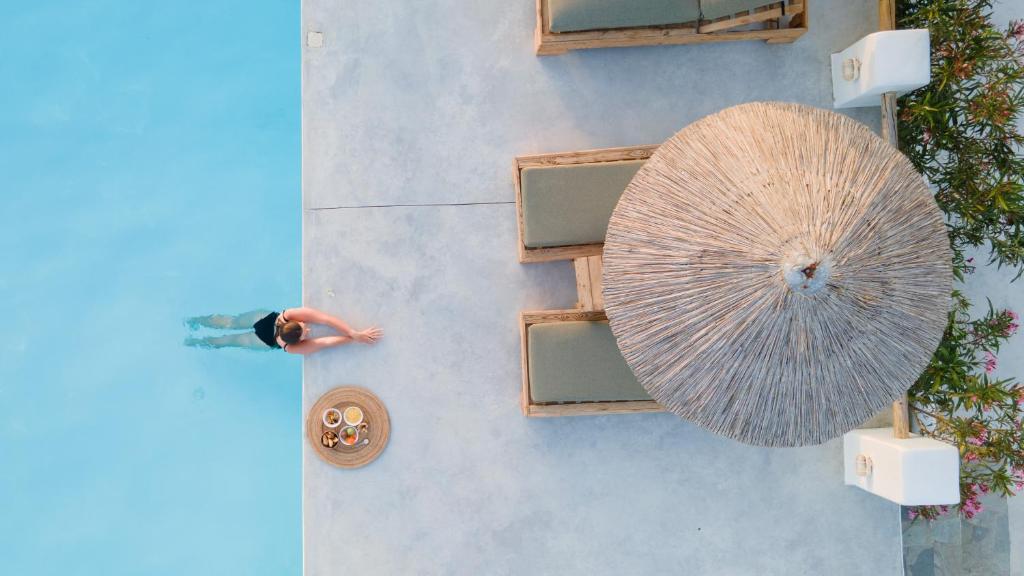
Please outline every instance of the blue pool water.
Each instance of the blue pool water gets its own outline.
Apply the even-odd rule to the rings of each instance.
[[[282,353],[186,348],[183,318],[193,315],[298,305],[300,298],[300,110],[299,3],[295,0],[149,0],[34,0],[5,3],[0,26],[0,193],[0,304],[0,573],[14,575],[297,575],[301,569],[301,361]]]

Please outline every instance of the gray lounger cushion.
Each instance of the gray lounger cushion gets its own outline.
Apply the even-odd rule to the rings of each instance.
[[[527,168],[521,171],[521,185],[524,245],[531,248],[603,243],[609,220],[619,198],[644,160],[562,166]]]
[[[531,395],[534,402],[568,402],[650,400],[650,397],[637,381],[619,351],[607,322],[572,321],[530,325],[528,335],[528,366]]]
[[[759,7],[768,5],[772,3],[770,0],[701,0],[700,5],[703,18],[707,20],[713,20],[721,17],[749,11]]]
[[[555,32],[565,32],[601,29],[680,24],[697,20],[699,16],[698,0],[547,0],[550,23],[550,31]]]

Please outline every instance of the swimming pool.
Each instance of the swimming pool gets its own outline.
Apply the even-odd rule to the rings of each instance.
[[[0,194],[5,218],[0,230],[0,295],[5,319],[0,348],[0,552],[3,574],[289,575],[301,572],[301,361],[281,353],[186,348],[183,318],[194,315],[296,305],[300,299],[300,216],[299,3],[285,0],[172,2],[42,0],[9,5],[0,28],[0,71],[7,80],[0,94]]]

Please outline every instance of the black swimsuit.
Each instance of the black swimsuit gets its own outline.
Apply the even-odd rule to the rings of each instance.
[[[283,315],[276,312],[272,312],[256,322],[253,326],[255,333],[259,339],[271,348],[281,348],[277,341],[277,321],[279,316],[286,320]]]

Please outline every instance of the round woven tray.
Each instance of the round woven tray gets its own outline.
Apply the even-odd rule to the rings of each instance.
[[[312,407],[307,415],[306,426],[308,440],[320,458],[331,464],[343,468],[358,468],[375,460],[386,447],[390,433],[390,423],[387,411],[380,399],[369,391],[360,387],[347,386],[335,388],[323,395]],[[361,430],[357,443],[353,446],[347,446],[340,442],[332,448],[325,447],[321,441],[322,434],[329,429],[340,433],[345,424],[332,429],[323,424],[323,415],[326,410],[335,408],[342,412],[349,406],[355,406],[361,409],[364,415],[365,430]],[[369,439],[369,444],[363,445],[364,437]]]

